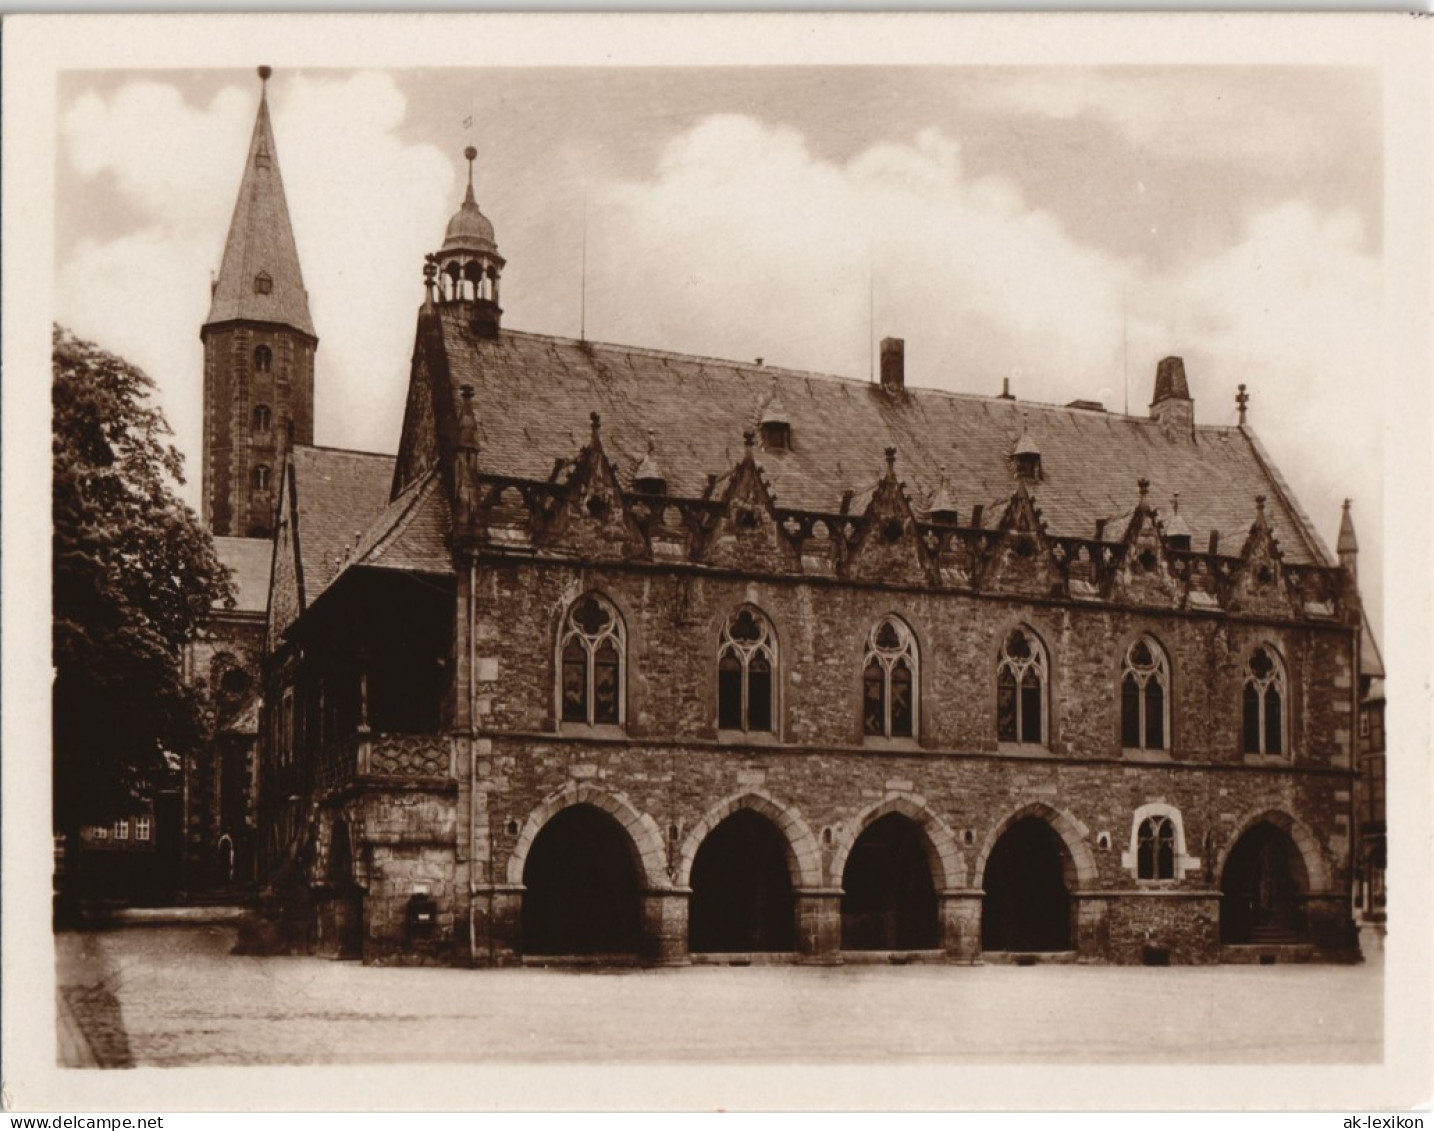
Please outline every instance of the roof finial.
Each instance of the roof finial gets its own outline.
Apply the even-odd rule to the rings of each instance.
[[[1179,511],[1179,492],[1175,492],[1173,495],[1172,505],[1173,513],[1178,515]]]
[[[1236,399],[1239,416],[1238,424],[1245,425],[1246,419],[1247,406],[1250,398],[1246,390],[1246,384],[1239,384]]]
[[[474,146],[470,145],[464,149],[464,155],[468,162],[468,181],[464,204],[476,204],[474,189],[474,174],[473,165],[478,152]]]
[[[262,65],[257,68],[257,72],[262,84],[266,87],[267,82],[272,74],[272,69],[266,65]]]
[[[1260,494],[1255,497],[1257,512],[1260,517],[1264,516],[1266,500],[1266,496],[1264,494]]]
[[[593,441],[597,442],[599,438],[601,419],[600,413],[593,410],[590,414],[591,432]]]
[[[744,445],[749,454],[755,443],[755,432],[751,429],[746,429],[743,434]]]
[[[1149,479],[1144,477],[1138,478],[1138,487],[1140,496],[1143,501],[1147,497],[1150,485]]]
[[[894,446],[888,446],[885,450],[885,455],[888,471],[894,471],[894,467],[898,449]]]

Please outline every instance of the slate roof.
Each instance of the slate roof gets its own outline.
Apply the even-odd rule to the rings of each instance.
[[[273,542],[267,539],[215,536],[214,543],[217,557],[231,572],[236,601],[233,611],[263,613],[267,607],[273,551]]]
[[[389,506],[395,460],[393,456],[296,444],[289,457],[289,474],[293,477],[297,511],[294,517],[294,536],[297,542],[305,603],[310,605],[341,571],[353,550]]]
[[[1196,550],[1206,549],[1211,529],[1220,532],[1220,552],[1238,555],[1256,515],[1256,495],[1268,496],[1267,518],[1289,562],[1331,564],[1331,558],[1247,427],[1197,426],[1192,436],[1168,436],[1154,419],[927,389],[889,395],[877,384],[803,372],[502,329],[493,339],[472,334],[462,305],[437,308],[456,412],[461,384],[474,384],[480,429],[480,468],[484,473],[547,480],[557,459],[573,459],[590,435],[589,413],[602,413],[602,445],[626,485],[646,452],[651,427],[670,495],[700,496],[711,473],[721,477],[742,458],[744,431],[756,429],[764,407],[776,394],[791,425],[791,450],[756,453],[780,507],[836,513],[846,490],[867,499],[885,468],[884,449],[898,448],[897,472],[919,513],[937,490],[943,465],[964,522],[978,503],[993,523],[1017,486],[1009,455],[1024,427],[1041,454],[1042,478],[1030,486],[1052,535],[1093,538],[1097,519],[1115,520],[1134,511],[1140,477],[1150,480],[1150,503],[1164,514],[1176,492]],[[1106,537],[1119,538],[1126,524],[1111,521]]]
[[[452,526],[452,517],[442,479],[436,471],[431,471],[391,502],[371,525],[350,556],[349,565],[440,574],[453,574],[452,555],[447,547],[447,536]]]
[[[281,176],[266,97],[261,97],[252,138],[206,325],[243,319],[287,325],[315,337]],[[263,272],[269,276],[272,285],[269,293],[256,293],[255,278]]]

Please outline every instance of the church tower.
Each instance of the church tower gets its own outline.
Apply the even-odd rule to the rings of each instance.
[[[249,151],[217,279],[211,284],[211,308],[200,334],[204,347],[203,518],[215,536],[268,538],[272,535],[280,465],[288,443],[312,444],[314,356],[318,342],[311,319],[283,186],[267,103],[268,67],[260,67],[261,96]]]

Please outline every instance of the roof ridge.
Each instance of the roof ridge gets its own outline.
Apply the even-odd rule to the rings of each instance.
[[[750,361],[650,347],[572,338],[566,336],[514,329],[504,326],[499,335],[527,338],[536,341],[569,345],[585,350],[598,349],[653,358],[712,364],[755,373],[819,380],[873,389],[882,387],[875,381],[816,370],[807,370]],[[1143,424],[1160,425],[1153,417],[1120,412],[1103,407],[1099,409],[996,394],[988,394],[929,386],[908,386],[906,392],[982,402],[996,402],[1091,415],[1099,415]],[[1227,426],[1199,424],[1198,429],[1223,429]]]
[[[393,454],[356,449],[338,447],[329,445],[303,444],[293,444],[290,452],[309,451],[316,451],[329,453],[354,455],[393,460],[397,460],[397,455]]]

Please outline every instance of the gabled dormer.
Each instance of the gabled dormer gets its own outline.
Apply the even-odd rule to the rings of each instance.
[[[934,579],[936,575],[926,547],[919,533],[916,517],[903,485],[897,478],[895,468],[898,449],[889,446],[885,451],[886,469],[876,486],[857,526],[857,534],[847,565],[847,575],[853,579],[901,584],[923,584]]]
[[[775,500],[755,458],[755,434],[749,431],[744,435],[744,453],[716,494],[718,509],[693,557],[701,563],[719,568],[784,573],[799,572],[801,567],[799,552],[779,522],[775,509]]]

